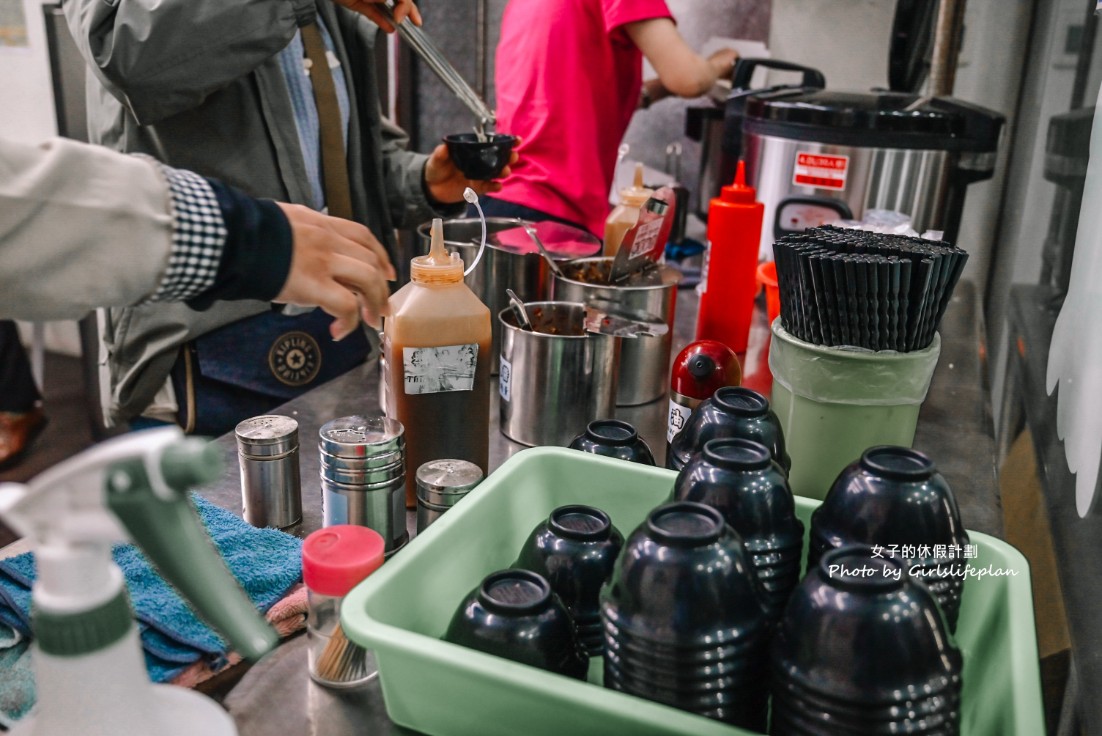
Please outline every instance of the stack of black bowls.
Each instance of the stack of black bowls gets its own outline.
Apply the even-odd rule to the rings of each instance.
[[[779,419],[771,409],[768,401],[762,394],[744,387],[722,387],[694,409],[682,430],[674,437],[670,444],[666,464],[667,468],[679,471],[686,465],[694,454],[702,450],[705,443],[713,439],[738,438],[754,440],[768,447],[773,457],[787,474],[792,464],[785,448],[785,443]]]
[[[969,540],[962,523],[955,498],[947,482],[927,456],[913,449],[894,446],[880,446],[867,449],[860,459],[843,470],[830,489],[823,503],[812,515],[807,569],[813,570],[819,559],[828,550],[850,544],[873,545],[875,556],[899,559],[934,593],[948,620],[951,630],[955,630],[963,591],[966,560],[964,556]]]
[[[769,629],[759,598],[758,588],[744,545],[717,510],[703,504],[680,502],[660,506],[629,536],[617,561],[611,583],[602,591],[601,610],[605,631],[604,682],[607,687],[752,730],[763,731],[766,725],[768,690],[765,670]]]
[[[615,561],[625,541],[605,512],[590,506],[572,505],[556,508],[547,520],[537,525],[523,546],[515,566],[538,573],[546,578],[569,612],[578,630],[579,637],[589,656],[599,656],[603,650],[604,641],[599,599],[601,588],[610,579]]]
[[[773,623],[780,618],[789,596],[800,580],[804,526],[795,515],[795,502],[784,471],[772,458],[769,448],[753,440],[741,439],[717,439],[706,442],[701,452],[694,454],[680,472],[674,485],[673,500],[703,503],[718,510],[741,538],[750,556],[755,573],[761,586],[762,600],[767,618]]]
[[[772,713],[770,733],[774,736],[791,736],[911,734],[954,736],[959,733],[962,660],[932,594],[907,573],[901,561],[872,557],[866,547],[846,547],[827,552],[794,592],[776,635],[771,657]]]

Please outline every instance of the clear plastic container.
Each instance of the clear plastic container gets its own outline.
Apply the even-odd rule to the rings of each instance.
[[[340,623],[340,608],[346,594],[383,563],[385,542],[378,533],[365,527],[350,525],[338,525],[315,531],[304,542],[302,551],[303,576],[307,589],[308,614],[307,618],[308,662],[310,677],[319,684],[333,688],[349,688],[361,685],[375,678],[378,672],[373,655],[346,637]]]

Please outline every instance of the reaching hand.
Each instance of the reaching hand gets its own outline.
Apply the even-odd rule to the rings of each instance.
[[[438,202],[450,204],[463,200],[463,192],[469,186],[479,195],[499,191],[502,187],[498,181],[484,181],[467,179],[451,159],[446,145],[441,144],[434,149],[424,168],[425,183],[432,197]],[[499,175],[498,179],[507,178],[511,172],[510,165],[519,160],[514,146],[509,162]]]
[[[707,60],[713,71],[717,80],[722,79],[730,79],[736,64],[739,58],[739,54],[733,49],[727,48],[715,52],[708,57]]]
[[[422,19],[418,9],[412,0],[394,0],[392,10],[395,24],[392,24],[384,13],[375,6],[385,4],[386,0],[333,0],[337,3],[365,16],[374,22],[387,33],[395,33],[395,25],[400,23],[408,16],[416,26],[422,25]]]
[[[396,274],[383,247],[367,228],[357,223],[325,215],[300,205],[278,203],[291,224],[293,239],[293,253],[290,271],[282,289],[273,301],[304,306],[316,305],[336,318],[329,329],[335,340],[343,339],[357,327],[361,319],[378,328],[379,316],[388,314],[389,289],[386,282],[396,278]]]

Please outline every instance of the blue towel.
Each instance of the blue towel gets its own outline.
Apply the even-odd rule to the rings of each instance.
[[[29,643],[25,637],[12,627],[0,625],[0,670],[3,674],[0,681],[0,726],[10,730],[16,721],[25,716],[35,702],[35,692],[33,674],[30,663]]]
[[[226,654],[226,644],[192,610],[154,570],[141,552],[131,545],[116,545],[112,555],[124,574],[150,668],[151,679],[166,682],[188,665],[205,657],[212,666],[220,664]],[[301,578],[301,540],[274,529],[257,529],[235,515],[192,494],[192,498],[207,529],[230,570],[262,613],[281,599]],[[29,635],[30,589],[36,575],[32,552],[0,561],[0,619],[25,635]]]

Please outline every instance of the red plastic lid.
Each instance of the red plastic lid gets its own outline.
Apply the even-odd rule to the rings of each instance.
[[[738,163],[735,181],[732,185],[722,187],[720,198],[725,202],[751,204],[756,201],[756,192],[755,188],[747,185],[745,175],[745,162],[741,159]]]
[[[724,343],[712,340],[700,340],[692,343],[682,350],[674,360],[671,373],[671,389],[677,393],[690,398],[702,400],[709,398],[720,388],[727,386],[738,386],[741,381],[741,367],[735,353]]]
[[[304,582],[309,589],[319,594],[337,597],[343,596],[383,564],[385,543],[381,535],[369,528],[353,525],[335,525],[315,531],[306,538],[302,547],[302,568]]]

